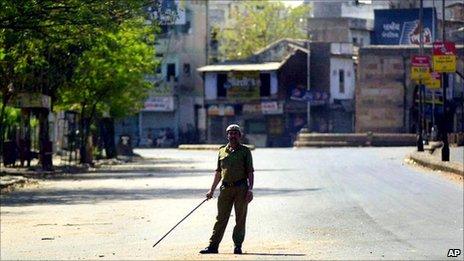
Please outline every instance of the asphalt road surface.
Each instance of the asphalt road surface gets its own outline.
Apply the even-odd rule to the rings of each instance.
[[[190,259],[284,259],[426,259],[454,260],[447,257],[448,249],[463,249],[463,181],[451,180],[440,174],[405,164],[404,157],[415,148],[400,148],[257,149],[253,151],[255,170],[255,199],[249,206],[246,237],[243,247],[245,255],[233,255],[233,245],[231,237],[234,221],[232,215],[218,255],[199,255],[198,251],[207,246],[216,214],[216,198],[205,203],[155,248],[151,246],[173,226],[202,201],[212,181],[217,155],[216,151],[182,151],[173,149],[141,150],[135,151],[149,159],[129,165],[113,166],[111,170],[103,170],[97,173],[67,175],[17,190],[1,197],[1,260],[14,259]],[[462,260],[462,255],[455,259]]]

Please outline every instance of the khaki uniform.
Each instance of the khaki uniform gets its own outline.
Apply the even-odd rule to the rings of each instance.
[[[233,231],[233,240],[236,247],[241,247],[245,236],[245,227],[247,211],[247,205],[246,196],[248,188],[247,178],[250,171],[253,171],[253,165],[251,151],[245,146],[240,144],[236,150],[232,151],[228,145],[222,146],[219,150],[217,169],[221,174],[223,183],[220,189],[220,194],[218,200],[218,213],[210,241],[210,246],[217,249],[223,237],[230,215],[233,205],[235,210],[236,224]]]

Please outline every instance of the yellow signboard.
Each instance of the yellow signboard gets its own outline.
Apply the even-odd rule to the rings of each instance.
[[[440,82],[441,84],[440,78],[440,74],[435,72],[431,72],[428,77],[424,79],[423,84],[430,89],[440,89],[441,85]]]
[[[426,79],[430,73],[428,67],[411,67],[411,79],[417,81]]]
[[[452,73],[456,72],[456,56],[454,55],[437,55],[433,56],[433,68],[435,72]]]

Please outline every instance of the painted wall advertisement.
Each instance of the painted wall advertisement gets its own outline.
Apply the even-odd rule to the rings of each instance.
[[[379,45],[402,45],[419,44],[420,40],[419,17],[419,8],[413,9],[382,9],[374,10],[375,21],[374,26],[374,31],[371,38],[371,43]],[[435,39],[435,31],[437,20],[434,8],[423,8],[423,38],[425,44],[431,44]]]
[[[259,99],[260,95],[260,86],[261,84],[260,79],[260,75],[259,70],[255,72],[232,72],[228,73],[227,77],[227,81],[224,86],[227,90],[227,98],[233,99],[244,100],[255,99]]]

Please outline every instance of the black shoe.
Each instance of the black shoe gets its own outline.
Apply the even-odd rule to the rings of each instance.
[[[202,254],[216,254],[218,253],[218,249],[217,248],[207,247],[206,248],[200,251],[199,253]]]
[[[234,254],[242,254],[242,250],[241,247],[235,247],[234,250]]]

